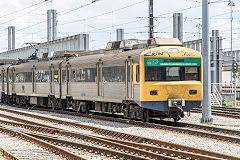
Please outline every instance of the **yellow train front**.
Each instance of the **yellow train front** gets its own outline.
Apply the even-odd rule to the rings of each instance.
[[[201,105],[202,95],[202,57],[200,53],[194,50],[187,48],[181,47],[166,46],[162,47],[154,48],[143,52],[140,57],[140,100],[138,103],[141,107],[146,108],[151,110],[150,115],[154,117],[159,117],[172,118],[176,121],[184,116],[183,112],[199,106]]]

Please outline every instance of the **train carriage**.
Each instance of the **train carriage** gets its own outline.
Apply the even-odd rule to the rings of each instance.
[[[5,101],[2,102],[7,102],[7,98],[8,100],[11,95],[9,91],[10,87],[9,85],[11,85],[11,79],[10,81],[11,75],[9,71],[9,66],[10,68],[11,64],[4,64],[6,65],[2,65],[1,68],[1,77],[0,75],[1,79],[1,91],[2,89],[1,99]]]
[[[141,106],[152,110],[161,110],[159,117],[167,115],[176,119],[180,119],[183,115],[183,111],[189,110],[193,108],[197,107],[201,105],[202,95],[202,57],[200,53],[191,49],[180,47],[169,46],[160,47],[151,49],[146,51],[141,54],[140,67],[140,87],[141,89],[140,102],[136,102]]]
[[[188,110],[201,105],[202,95],[202,59],[200,53],[191,49],[182,47],[180,42],[175,39],[152,39],[152,44],[147,48],[135,47],[136,49],[123,48],[116,50],[107,51],[90,55],[89,56],[87,51],[85,56],[49,61],[31,62],[18,65],[4,66],[2,70],[2,78],[7,73],[8,77],[14,77],[11,82],[3,78],[2,83],[4,97],[2,99],[3,102],[31,105],[46,106],[53,108],[68,109],[73,109],[80,112],[87,112],[94,110],[99,112],[120,113],[129,118],[147,120],[151,117],[164,118],[173,118],[178,121],[183,115],[183,111]],[[12,84],[11,89],[6,92],[5,87],[6,83],[8,87]]]

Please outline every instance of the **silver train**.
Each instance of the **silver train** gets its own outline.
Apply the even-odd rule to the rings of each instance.
[[[185,102],[181,101],[177,102],[177,104],[182,103],[174,108],[173,106],[169,109],[168,107],[156,109],[149,107],[140,106],[138,102],[140,102],[140,75],[139,66],[142,52],[148,49],[145,44],[137,44],[131,47],[133,48],[121,47],[115,50],[116,44],[114,43],[110,44],[113,50],[105,50],[91,51],[83,53],[83,56],[77,57],[67,57],[55,60],[47,61],[30,61],[26,63],[16,64],[8,64],[1,66],[2,94],[2,103],[32,106],[42,106],[49,107],[53,109],[72,109],[81,112],[87,113],[91,110],[102,112],[115,113],[122,113],[125,117],[137,119],[141,119],[147,121],[149,117],[172,118],[179,120],[183,115],[184,110],[199,106],[199,102],[197,105],[188,106],[188,108],[184,109]],[[152,48],[163,45],[161,44],[156,44],[157,41],[153,41]],[[179,47],[179,43],[170,45]]]

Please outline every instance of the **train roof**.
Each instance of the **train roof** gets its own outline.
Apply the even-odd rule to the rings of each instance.
[[[63,63],[63,65],[70,64],[72,67],[77,66],[83,67],[92,66],[96,65],[97,62],[103,62],[103,65],[120,64],[124,64],[125,60],[129,58],[133,59],[133,63],[139,63],[140,56],[144,56],[147,54],[157,54],[161,57],[170,57],[170,55],[174,55],[174,57],[201,57],[201,53],[194,50],[188,48],[182,47],[182,43],[176,38],[154,38],[147,41],[132,39],[128,40],[109,42],[107,48],[103,50],[86,51],[76,52],[71,50],[71,54],[78,56],[76,57],[60,57],[56,59],[45,61],[34,61],[10,66],[20,72],[26,71],[30,71],[35,66],[37,70],[39,68],[43,70],[48,70],[50,66],[58,68],[60,63],[63,61],[68,63]],[[0,66],[3,68],[7,68],[12,64],[10,64]],[[70,53],[69,51],[65,53]]]
[[[52,66],[55,68],[58,68],[58,66],[61,62],[63,60],[56,60],[52,61],[39,61],[41,62],[35,61],[24,63],[17,65],[12,65],[11,68],[14,68],[16,71],[21,72],[30,72],[34,66],[35,68],[36,66],[37,71],[38,69],[45,70],[49,70],[49,67]]]
[[[5,70],[10,66],[13,64],[5,64],[0,66],[1,69],[5,69]]]
[[[185,57],[192,58],[202,57],[201,53],[195,50],[189,48],[177,46],[162,46],[160,47],[152,48],[144,51],[144,52],[141,53],[141,56],[150,57],[168,58],[171,57],[177,58],[181,58]]]
[[[145,49],[137,49],[135,50],[131,50],[119,53],[120,52],[108,54],[100,54],[85,56],[77,57],[75,58],[71,58],[68,62],[71,66],[89,66],[96,65],[97,62],[103,62],[104,66],[106,64],[116,64],[125,62],[125,60],[129,58],[133,59],[134,63],[138,63],[139,62],[139,58],[141,54],[144,50]]]

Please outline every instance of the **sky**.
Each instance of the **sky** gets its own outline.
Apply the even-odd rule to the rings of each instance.
[[[7,51],[7,26],[16,26],[16,48],[27,47],[26,43],[30,43],[34,42],[38,43],[42,42],[46,42],[47,36],[47,9],[57,9],[57,38],[61,38],[82,33],[88,33],[90,37],[90,49],[102,49],[106,47],[107,42],[116,40],[116,29],[121,28],[125,30],[124,38],[127,39],[133,38],[142,39],[148,39],[148,0],[97,0],[93,3],[94,0],[9,0],[0,0],[0,52]],[[154,25],[155,37],[172,37],[173,24],[172,19],[173,13],[183,13],[184,20],[183,35],[184,42],[201,38],[201,32],[202,0],[154,0]],[[223,50],[225,51],[230,50],[230,13],[229,0],[209,0],[210,30],[219,30],[223,40]],[[240,49],[239,41],[240,37],[240,0],[233,0],[235,5],[233,8],[233,49],[235,50]]]

